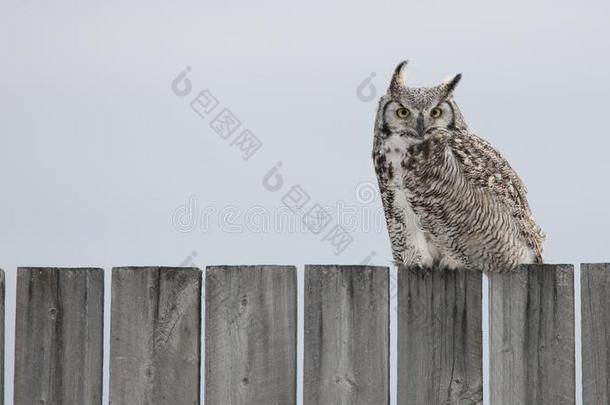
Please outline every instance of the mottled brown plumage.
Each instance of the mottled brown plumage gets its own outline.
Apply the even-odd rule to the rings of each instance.
[[[404,85],[404,63],[397,68],[388,92],[381,100],[377,117],[373,156],[386,216],[394,258],[397,263],[430,266],[437,264],[448,267],[462,266],[485,271],[501,271],[510,269],[522,263],[542,262],[542,244],[545,236],[534,220],[528,203],[524,184],[503,156],[487,142],[470,132],[451,94],[461,76],[456,76],[436,87],[411,89]]]

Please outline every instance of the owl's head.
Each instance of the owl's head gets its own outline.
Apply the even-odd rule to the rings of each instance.
[[[381,98],[376,123],[376,132],[382,137],[396,136],[401,138],[409,145],[425,139],[427,135],[438,129],[459,130],[466,130],[467,128],[462,115],[453,98],[453,93],[461,78],[461,74],[454,75],[437,86],[429,87],[408,87],[405,83],[407,60],[397,66],[386,94]]]

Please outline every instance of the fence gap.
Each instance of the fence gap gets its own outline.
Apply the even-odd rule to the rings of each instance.
[[[334,405],[339,404],[362,405],[368,404],[385,405],[389,403],[389,269],[385,267],[363,266],[318,266],[310,265],[305,267],[304,369],[304,405]]]
[[[482,360],[482,273],[463,269],[454,270],[428,269],[400,266],[398,270],[398,405],[455,404],[482,404],[483,391]]]
[[[148,404],[171,405],[191,405],[200,403],[201,270],[194,268],[148,267],[124,267],[113,269],[112,276],[110,369],[110,403],[114,405]]]
[[[297,295],[296,269],[292,266],[211,266],[206,268],[205,397],[205,403],[211,405],[268,404],[296,405]]]
[[[540,405],[575,404],[574,294],[573,283],[574,274],[573,265],[524,265],[511,272],[493,273],[489,275],[490,353],[490,400],[492,404],[536,404]]]
[[[582,369],[583,405],[610,404],[610,286],[610,264],[606,263],[591,264],[581,264],[581,282],[582,346]]]
[[[51,404],[80,405],[82,404],[102,404],[103,304],[103,269],[19,268],[17,277],[14,405]]]

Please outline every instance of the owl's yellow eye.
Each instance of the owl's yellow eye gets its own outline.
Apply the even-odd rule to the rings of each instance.
[[[433,108],[431,112],[431,117],[433,118],[437,118],[441,117],[443,112],[440,108],[436,107],[437,108]]]
[[[406,108],[399,108],[396,110],[396,114],[398,117],[403,119],[408,117],[410,115],[410,111]]]

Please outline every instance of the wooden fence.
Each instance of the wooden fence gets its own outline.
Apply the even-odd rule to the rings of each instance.
[[[202,272],[195,268],[135,267],[112,269],[109,402],[115,405],[187,405],[199,404],[201,385],[201,304],[205,296],[205,402],[209,405],[257,404],[266,405],[294,405],[297,399],[297,268],[289,266],[213,266],[206,269],[205,291],[202,295]],[[303,397],[304,405],[389,405],[390,390],[390,297],[397,296],[398,405],[481,404],[483,395],[482,370],[482,275],[477,272],[399,268],[397,282],[391,282],[388,267],[315,265],[305,267]],[[14,405],[97,405],[102,403],[104,277],[103,269],[18,268],[16,297]],[[497,273],[489,276],[490,394],[491,405],[575,404],[574,274],[572,265],[529,265],[509,273]],[[585,264],[581,265],[583,405],[610,404],[610,264]],[[0,319],[4,324],[4,273],[0,272]],[[0,350],[0,373],[4,368],[4,352]]]

